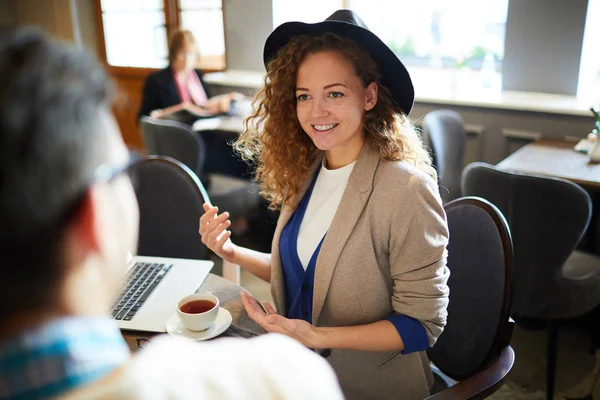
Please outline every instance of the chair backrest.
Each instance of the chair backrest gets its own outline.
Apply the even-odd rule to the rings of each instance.
[[[140,119],[140,126],[145,144],[150,155],[159,155],[169,157],[180,161],[193,171],[200,176],[204,165],[205,157],[205,146],[201,136],[192,131],[190,126],[176,121],[157,119],[145,116]]]
[[[437,110],[429,113],[424,117],[423,124],[423,138],[425,145],[430,147],[432,151],[433,162],[439,176],[440,192],[442,198],[445,203],[461,196],[460,185],[466,139],[463,121],[459,114],[450,110]]]
[[[580,240],[588,225],[591,217],[591,198],[579,185],[560,179],[509,172],[484,163],[473,163],[464,168],[462,180],[462,189],[464,194],[484,198],[496,205],[506,217],[512,233],[515,251],[515,295],[513,307],[515,314],[532,317],[542,317],[545,309],[552,303],[556,296],[556,284],[561,274],[561,268]]]
[[[511,306],[513,273],[513,250],[509,228],[502,214],[494,205],[483,199],[472,197],[455,199],[445,206],[449,230],[449,239],[447,264],[450,271],[448,284],[450,288],[447,325],[435,345],[427,351],[431,361],[446,375],[457,380],[462,380],[483,369],[498,358],[502,350],[509,344],[512,333],[512,323],[509,319]]]
[[[148,156],[134,167],[139,184],[136,191],[140,210],[140,222],[138,255],[196,259],[204,259],[207,255],[207,250],[198,232],[199,218],[204,214],[203,203],[209,200],[206,191],[197,177],[190,169],[176,160],[170,158],[158,156]]]

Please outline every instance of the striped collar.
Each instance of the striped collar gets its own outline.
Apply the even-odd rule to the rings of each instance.
[[[70,390],[103,377],[125,363],[130,357],[129,350],[119,330],[112,319],[105,317],[90,318],[86,317],[67,317],[54,320],[37,328],[0,342],[0,399],[38,399],[51,397],[62,394]]]

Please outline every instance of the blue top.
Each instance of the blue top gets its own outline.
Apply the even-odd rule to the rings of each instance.
[[[297,247],[298,235],[319,171],[318,169],[309,187],[292,216],[282,231],[280,242],[280,251],[285,291],[286,317],[292,319],[300,319],[312,323],[313,293],[316,263],[324,238],[323,237],[314,252],[306,269],[304,269],[298,255]],[[400,314],[393,314],[385,318],[391,322],[399,333],[404,343],[403,354],[426,350],[430,346],[424,326],[416,319]]]
[[[321,240],[312,256],[306,269],[304,269],[298,255],[297,246],[298,235],[303,218],[318,175],[318,169],[309,188],[282,232],[280,240],[280,250],[285,289],[286,317],[293,319],[302,319],[312,324],[312,310],[313,298],[314,276],[316,262],[324,237]]]
[[[83,385],[102,378],[125,363],[130,357],[129,350],[119,330],[112,319],[107,317],[86,318],[82,317],[69,317],[55,320],[35,329],[0,342],[0,399],[39,399],[57,396]]]

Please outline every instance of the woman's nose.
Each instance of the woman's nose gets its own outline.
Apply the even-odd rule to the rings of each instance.
[[[312,103],[311,114],[311,116],[316,117],[326,116],[329,112],[324,100],[318,99],[316,97]]]

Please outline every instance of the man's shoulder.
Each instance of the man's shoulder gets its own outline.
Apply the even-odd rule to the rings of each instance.
[[[181,338],[163,336],[153,340],[148,348],[142,351],[108,380],[88,387],[68,399],[129,398],[135,399],[160,398],[185,399],[189,398],[250,399],[286,399],[321,398],[342,399],[341,393],[333,370],[324,359],[292,339],[279,335],[270,334],[251,339],[227,338],[201,343],[194,342]],[[314,383],[308,386],[297,379],[290,379],[291,376],[303,376]]]

